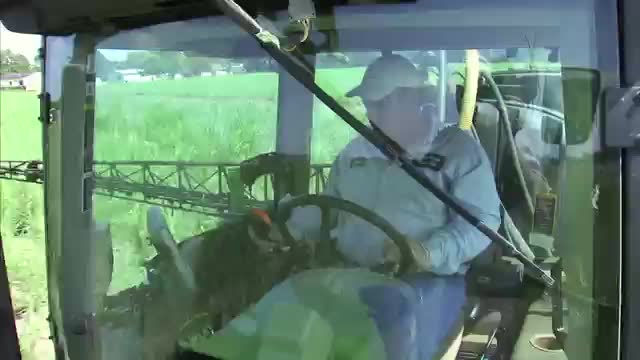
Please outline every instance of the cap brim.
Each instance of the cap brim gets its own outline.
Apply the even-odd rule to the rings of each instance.
[[[363,99],[363,100],[376,101],[380,100],[389,94],[382,92],[381,89],[373,89],[370,87],[365,86],[361,84],[347,93],[346,96],[349,97],[359,97]]]
[[[380,100],[392,92],[386,93],[379,91],[375,91],[361,84],[353,89],[346,93],[345,97],[361,97],[363,100],[376,101]],[[418,86],[414,86],[406,87],[420,91],[424,91],[426,96],[432,95],[433,90],[432,87],[427,84],[422,84]]]
[[[346,93],[346,97],[354,97],[361,96],[362,88],[362,86],[361,85],[354,88]]]

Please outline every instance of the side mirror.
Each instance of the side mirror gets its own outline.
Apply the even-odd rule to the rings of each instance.
[[[604,133],[605,144],[610,147],[627,148],[632,147],[636,147],[640,138],[640,97],[640,84],[635,84],[634,86],[623,88],[614,87],[606,89],[604,102],[606,111],[603,115],[604,119]]]
[[[598,103],[601,86],[601,81],[600,72],[594,69],[571,67],[562,67],[562,89],[564,116],[565,120],[564,123],[566,134],[566,144],[571,145],[583,143],[590,137],[593,126],[594,116],[598,107]]]

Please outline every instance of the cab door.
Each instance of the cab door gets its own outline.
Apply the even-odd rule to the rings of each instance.
[[[91,214],[92,190],[92,140],[87,129],[92,127],[93,90],[95,82],[92,37],[84,35],[74,35],[63,37],[45,37],[45,100],[42,105],[42,118],[45,119],[43,149],[45,176],[45,211],[48,285],[51,331],[57,358],[93,358],[100,347],[96,340],[94,321],[97,307],[94,294],[95,288],[95,256],[92,218]]]
[[[0,356],[4,359],[12,360],[13,359],[21,359],[18,340],[16,331],[14,313],[10,293],[10,289],[4,257],[3,245],[2,241],[2,237],[0,234]]]
[[[637,340],[640,332],[640,289],[637,279],[640,274],[640,264],[637,260],[640,253],[640,221],[640,202],[636,201],[640,198],[640,148],[637,139],[640,123],[637,115],[621,123],[622,128],[618,129],[631,142],[635,142],[634,146],[622,148],[623,170],[621,174],[623,185],[622,199],[623,205],[623,244],[622,259],[623,263],[622,280],[622,310],[621,358],[626,360],[637,358],[640,346]],[[637,35],[640,30],[636,20],[640,14],[640,3],[632,0],[619,1],[620,7],[621,40],[620,47],[622,64],[621,69],[621,87],[627,87],[637,86],[640,82],[640,47]]]

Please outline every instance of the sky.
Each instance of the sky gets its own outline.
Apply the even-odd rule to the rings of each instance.
[[[9,49],[13,52],[23,54],[31,63],[37,54],[38,50],[41,46],[41,37],[36,35],[28,35],[16,33],[7,30],[0,21],[0,49],[4,50]],[[115,61],[121,61],[125,60],[128,52],[123,50],[100,50],[102,54],[110,60]]]
[[[36,35],[28,35],[15,33],[8,31],[0,21],[0,49],[4,50],[8,49],[15,53],[19,53],[25,56],[31,63],[37,54],[38,50],[41,46],[41,37]]]

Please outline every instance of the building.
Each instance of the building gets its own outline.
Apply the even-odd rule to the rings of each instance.
[[[42,73],[40,72],[34,72],[25,77],[23,80],[24,89],[27,91],[34,92],[41,92],[42,86]]]
[[[237,74],[240,73],[245,73],[247,72],[245,68],[244,64],[238,63],[233,63],[229,65],[228,71],[231,73]]]
[[[22,89],[28,91],[41,92],[42,72],[35,72],[33,73],[12,73],[0,74],[0,89]]]
[[[4,74],[0,74],[0,89],[24,89],[24,79],[30,74],[20,73],[6,73]]]
[[[116,70],[116,71],[121,77],[124,82],[136,82],[147,81],[149,80],[143,78],[142,73],[142,69],[122,69],[120,70]]]

